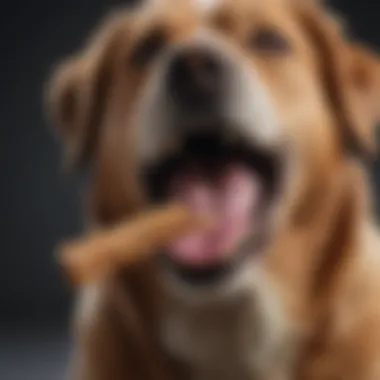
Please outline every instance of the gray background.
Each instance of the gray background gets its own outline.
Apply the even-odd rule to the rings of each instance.
[[[43,0],[24,0],[4,3],[0,12],[0,175],[2,179],[0,189],[0,250],[1,254],[0,269],[0,380],[44,379],[58,380],[63,378],[68,346],[67,323],[71,296],[52,259],[52,249],[60,238],[77,232],[81,229],[79,178],[65,178],[59,171],[59,147],[49,134],[43,116],[41,104],[41,89],[50,67],[59,57],[70,52],[78,46],[89,31],[110,6],[123,1],[91,0],[67,0],[59,2]],[[332,2],[347,15],[354,33],[364,40],[380,47],[380,27],[378,23],[378,7],[373,0],[342,0]]]

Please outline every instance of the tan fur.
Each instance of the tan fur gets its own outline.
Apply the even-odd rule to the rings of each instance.
[[[380,288],[380,263],[379,240],[372,220],[368,178],[359,160],[348,158],[347,145],[362,154],[374,154],[373,124],[378,120],[379,65],[374,54],[347,40],[335,21],[314,2],[287,0],[226,0],[205,15],[184,0],[174,8],[170,0],[133,11],[121,11],[104,22],[82,51],[61,65],[53,78],[49,98],[54,118],[75,166],[92,159],[93,173],[89,185],[89,211],[94,222],[101,224],[113,223],[143,206],[146,200],[136,176],[138,164],[133,116],[143,86],[150,74],[149,68],[137,69],[128,65],[128,57],[133,47],[154,24],[163,26],[171,43],[190,39],[200,28],[209,30],[225,43],[229,55],[251,67],[268,90],[282,128],[282,136],[291,142],[293,164],[276,216],[276,235],[263,254],[259,268],[248,266],[246,275],[252,277],[251,290],[238,300],[234,298],[196,308],[169,293],[158,279],[154,263],[145,263],[84,290],[85,301],[80,301],[76,321],[73,378],[79,380],[164,380],[171,379],[244,380],[376,380],[380,379],[380,304],[377,300]],[[287,37],[293,50],[285,57],[272,57],[248,52],[244,45],[250,29],[271,24]]]

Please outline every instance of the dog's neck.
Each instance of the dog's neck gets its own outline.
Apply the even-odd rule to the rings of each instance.
[[[283,357],[284,351],[287,355],[291,350],[282,350],[282,331],[266,331],[266,327],[263,323],[260,307],[254,293],[255,292],[215,303],[189,306],[184,302],[175,302],[171,300],[163,305],[164,317],[161,322],[161,335],[163,344],[168,353],[188,368],[192,379],[203,380],[232,380],[238,378],[243,380],[262,379],[261,374],[266,373],[269,369],[271,363],[276,362],[280,365],[287,358]],[[281,321],[276,326],[282,326]]]

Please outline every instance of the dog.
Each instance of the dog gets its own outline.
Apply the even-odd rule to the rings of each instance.
[[[188,235],[159,250],[156,256],[81,289],[74,319],[74,349],[70,375],[79,380],[153,380],[157,379],[222,380],[380,380],[380,253],[366,164],[376,155],[375,125],[379,118],[380,68],[376,54],[346,36],[341,22],[316,0],[221,0],[217,1],[157,0],[129,9],[119,9],[104,20],[83,48],[57,66],[49,83],[47,101],[56,133],[64,143],[65,163],[75,170],[91,166],[84,212],[91,226],[108,226],[144,208],[171,201],[182,201],[197,212],[217,216],[217,226],[211,232]]]

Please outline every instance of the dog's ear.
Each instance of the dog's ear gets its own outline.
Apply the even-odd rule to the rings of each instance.
[[[100,127],[104,116],[106,101],[112,78],[112,64],[114,60],[115,47],[118,41],[117,31],[108,29],[98,32],[81,53],[64,61],[55,69],[47,87],[46,96],[46,101],[52,124],[59,137],[63,142],[65,150],[65,156],[64,165],[70,169],[77,169],[91,159],[96,148]]]
[[[326,90],[326,94],[335,109],[344,142],[355,153],[372,158],[377,151],[376,142],[375,126],[380,120],[380,61],[375,54],[361,46],[355,44],[347,39],[339,22],[319,6],[314,5],[302,7],[301,15],[305,29],[317,48],[319,59],[319,66]]]
[[[363,47],[352,44],[347,46],[347,76],[341,88],[341,96],[345,108],[344,112],[348,115],[347,128],[351,128],[350,134],[353,143],[360,143],[359,148],[366,151],[372,156],[377,153],[376,131],[376,127],[380,121],[380,61],[376,55]]]

